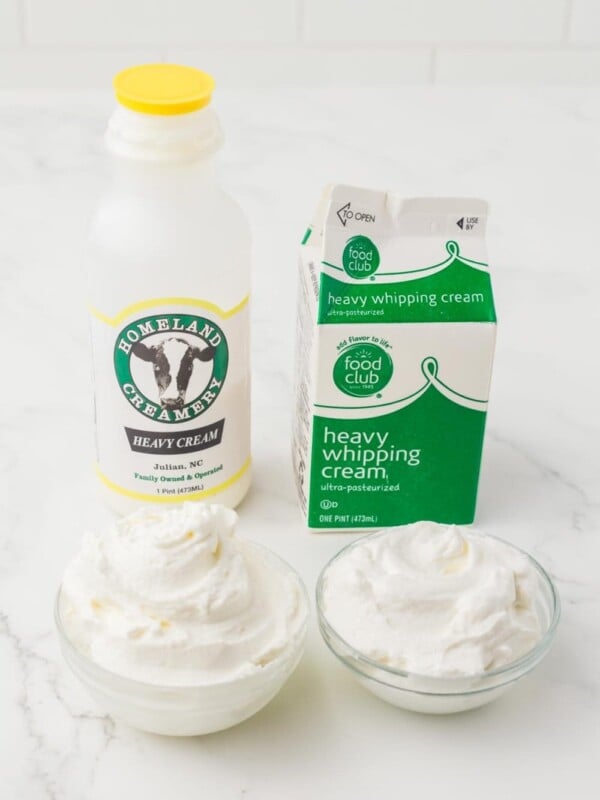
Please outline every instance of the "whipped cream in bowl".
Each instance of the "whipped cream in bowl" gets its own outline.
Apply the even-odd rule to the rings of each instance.
[[[308,605],[304,585],[294,570],[270,550],[235,535],[237,513],[218,505],[187,502],[165,508],[145,507],[117,521],[101,534],[86,534],[79,553],[67,567],[57,598],[55,616],[63,654],[71,667],[103,709],[143,730],[173,735],[194,735],[212,732],[234,725],[255,713],[273,698],[294,670],[302,654],[307,627]]]
[[[368,690],[394,705],[427,713],[449,713],[477,707],[493,700],[537,665],[549,648],[561,614],[557,591],[545,570],[529,555],[508,543],[469,528],[428,522],[420,522],[359,538],[340,551],[323,569],[317,585],[317,606],[321,633],[328,647]]]

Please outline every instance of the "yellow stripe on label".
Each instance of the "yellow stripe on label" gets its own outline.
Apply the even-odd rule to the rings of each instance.
[[[92,315],[104,323],[112,327],[116,326],[135,313],[150,309],[156,306],[190,306],[204,309],[223,319],[229,318],[240,312],[249,302],[249,294],[243,300],[231,309],[225,310],[212,302],[199,299],[180,297],[157,298],[142,301],[129,305],[113,317],[106,315],[92,306],[89,306],[89,310]]]
[[[241,468],[227,480],[216,486],[202,491],[174,496],[160,496],[139,492],[120,486],[109,479],[100,469],[99,465],[96,465],[96,472],[98,477],[105,486],[119,494],[137,500],[145,502],[164,503],[180,503],[186,501],[200,500],[212,496],[221,492],[235,484],[246,472],[249,468],[252,460],[248,458]]]

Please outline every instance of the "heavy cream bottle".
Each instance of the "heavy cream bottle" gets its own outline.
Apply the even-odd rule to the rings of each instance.
[[[243,212],[216,182],[213,172],[213,157],[223,140],[218,121],[209,105],[214,84],[210,76],[188,67],[159,64],[135,67],[118,74],[114,82],[118,105],[109,123],[106,142],[114,165],[114,179],[93,220],[88,255],[95,394],[97,473],[108,503],[122,514],[144,503],[175,503],[187,500],[212,500],[234,508],[246,494],[250,481],[250,408],[249,341],[250,233]]]

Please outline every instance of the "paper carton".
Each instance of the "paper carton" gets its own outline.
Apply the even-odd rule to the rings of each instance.
[[[309,528],[316,530],[369,529],[426,519],[448,523],[470,523],[474,516],[495,339],[495,312],[485,247],[486,203],[477,199],[402,198],[392,194],[339,185],[326,191],[303,241],[300,256],[293,461],[299,497]]]

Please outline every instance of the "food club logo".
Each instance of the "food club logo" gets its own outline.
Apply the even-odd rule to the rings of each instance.
[[[390,381],[393,373],[393,363],[389,354],[380,345],[369,343],[351,345],[343,350],[336,360],[333,370],[333,380],[338,389],[347,395],[355,397],[368,397],[380,393]]]

